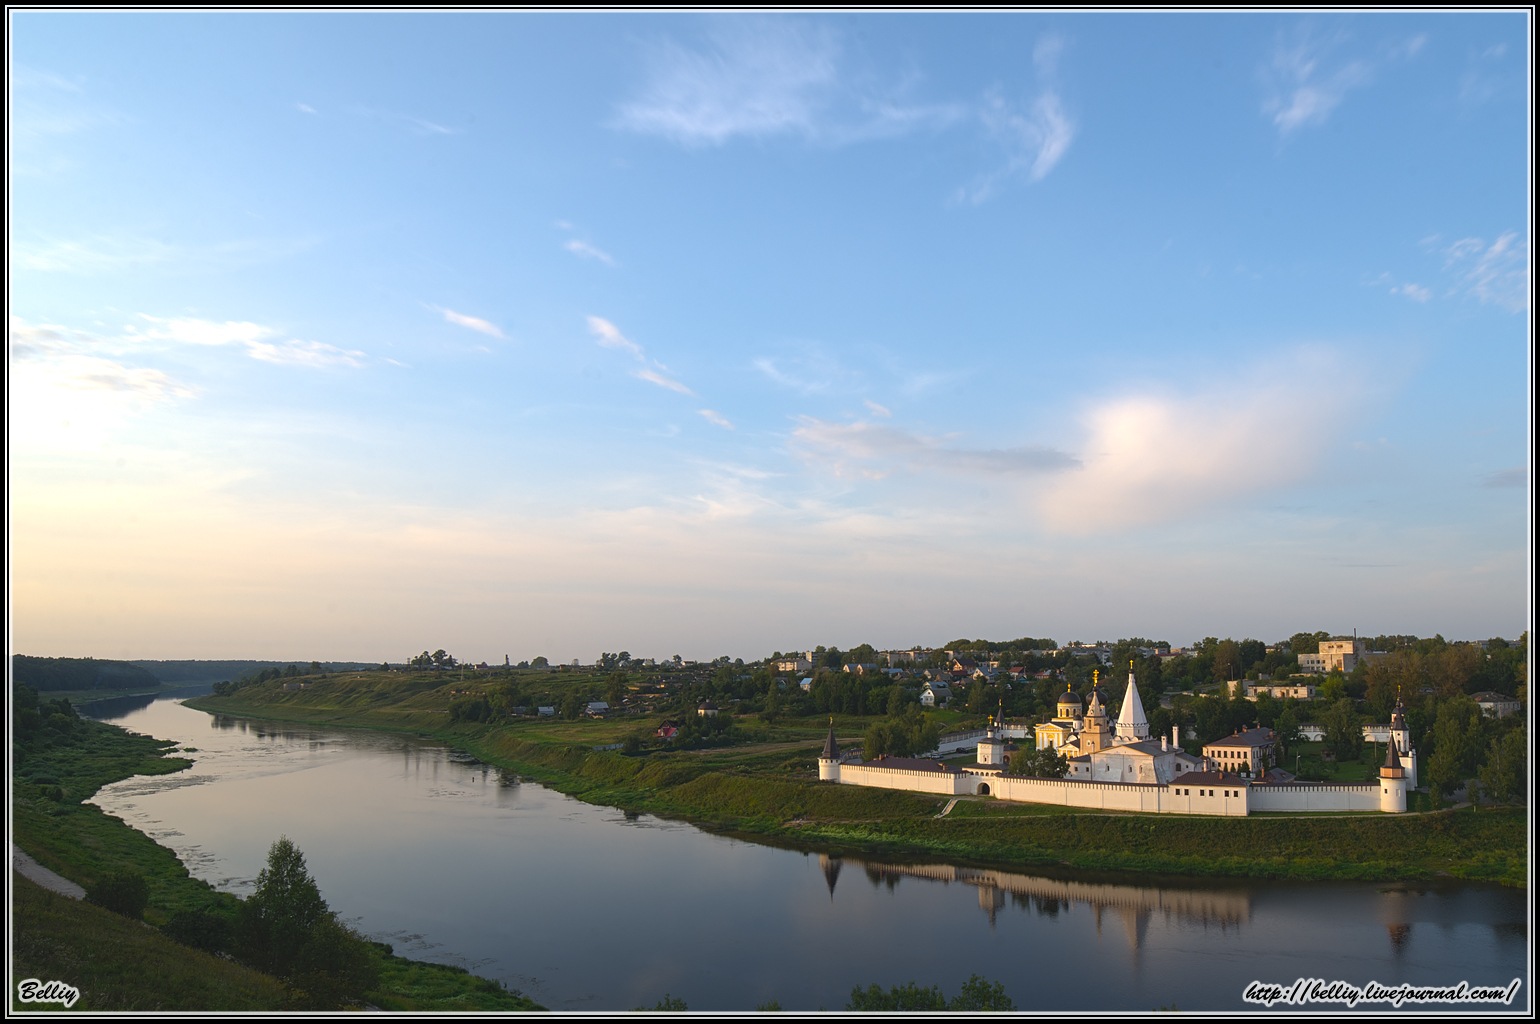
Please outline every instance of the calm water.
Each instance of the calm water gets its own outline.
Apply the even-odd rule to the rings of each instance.
[[[178,775],[128,780],[102,791],[95,801],[176,851],[196,875],[237,894],[248,892],[273,840],[285,834],[299,844],[330,905],[360,931],[414,957],[453,963],[516,987],[551,1009],[599,1011],[651,1006],[670,993],[697,1009],[749,1010],[775,999],[785,1009],[843,1009],[854,986],[918,981],[953,994],[973,972],[1001,982],[1021,1010],[1242,1010],[1249,981],[1291,983],[1297,978],[1424,985],[1503,985],[1524,979],[1513,1008],[1489,1004],[1471,1009],[1519,1012],[1529,1007],[1528,900],[1525,892],[1475,886],[1273,885],[1142,886],[1125,877],[1069,881],[941,865],[889,865],[782,850],[708,834],[691,826],[587,805],[483,765],[461,763],[444,747],[399,737],[218,718],[163,700],[109,720],[197,748],[195,767]]]

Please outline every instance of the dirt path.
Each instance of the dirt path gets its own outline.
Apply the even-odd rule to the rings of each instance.
[[[11,848],[13,869],[19,873],[47,889],[74,899],[83,899],[86,891],[79,885],[40,865],[13,844]]]

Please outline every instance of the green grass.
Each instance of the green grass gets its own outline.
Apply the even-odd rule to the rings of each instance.
[[[221,1011],[274,1009],[284,1006],[288,995],[279,981],[229,961],[175,943],[150,927],[86,903],[54,894],[13,872],[12,915],[14,934],[11,965],[14,979],[61,980],[81,990],[73,1012],[110,1011],[189,1010]],[[12,991],[12,1010],[65,1009],[53,1004],[21,1004]]]

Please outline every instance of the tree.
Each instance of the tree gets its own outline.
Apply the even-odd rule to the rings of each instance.
[[[530,666],[537,669],[549,667],[549,663],[546,657],[542,656],[538,656],[530,661]]]
[[[1525,794],[1527,779],[1526,772],[1526,739],[1523,730],[1514,730],[1492,741],[1484,765],[1479,769],[1478,778],[1482,789],[1490,799],[1500,802],[1522,802]]]
[[[1014,1011],[1016,1007],[999,982],[992,982],[974,973],[964,984],[956,997],[952,999],[948,1005],[948,1010]]]
[[[1440,702],[1433,730],[1432,750],[1427,769],[1430,784],[1446,795],[1459,788],[1473,773],[1481,736],[1481,713],[1475,702],[1467,698],[1457,698]]]
[[[1041,778],[1064,778],[1068,772],[1068,761],[1065,755],[1054,749],[1046,747],[1029,751],[1023,750],[1014,755],[1007,765],[1007,774]]]
[[[378,982],[377,965],[366,941],[338,921],[328,907],[306,865],[303,855],[289,838],[283,836],[270,847],[267,864],[258,877],[255,891],[241,905],[237,923],[237,947],[242,960],[287,982],[294,991],[297,1003],[306,1008],[328,1008],[359,997]]]
[[[1338,761],[1350,761],[1358,759],[1362,751],[1363,741],[1361,723],[1350,698],[1341,698],[1331,705],[1323,719],[1326,744]]]
[[[921,987],[914,981],[885,990],[875,984],[863,989],[858,986],[853,989],[847,1009],[861,1011],[978,1010],[1010,1011],[1015,1009],[1014,1003],[1004,991],[1003,985],[973,974],[949,1003],[938,986]]]
[[[286,978],[297,964],[298,953],[318,924],[331,913],[307,868],[304,856],[287,836],[276,841],[270,849],[266,867],[259,873],[255,891],[243,902],[238,927],[242,957],[258,969]]]

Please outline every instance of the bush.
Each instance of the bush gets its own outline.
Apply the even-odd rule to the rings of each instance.
[[[141,919],[149,901],[148,885],[143,875],[132,871],[124,871],[112,874],[99,881],[87,889],[86,898],[88,902],[133,919]]]

